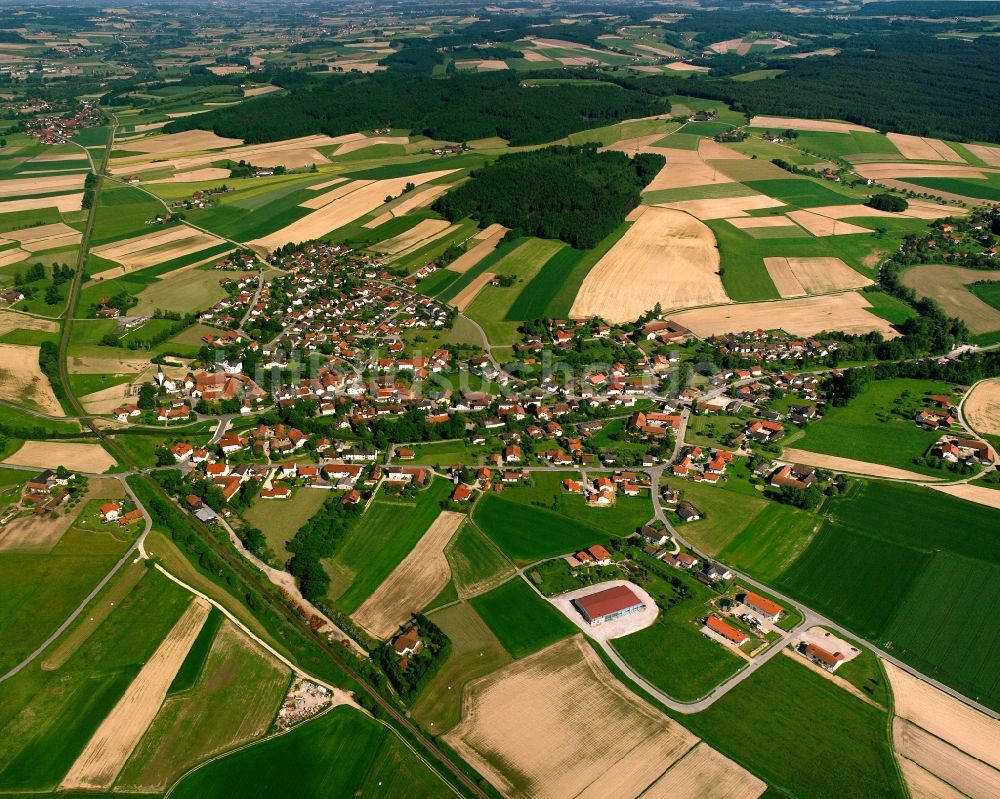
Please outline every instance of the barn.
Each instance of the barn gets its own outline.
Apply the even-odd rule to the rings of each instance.
[[[574,599],[573,603],[591,625],[597,625],[642,609],[646,606],[627,586],[616,586]]]

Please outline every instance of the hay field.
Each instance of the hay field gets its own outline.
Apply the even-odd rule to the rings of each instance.
[[[125,150],[149,154],[158,154],[179,153],[237,147],[243,144],[243,140],[219,137],[211,131],[192,130],[173,134],[157,134],[129,141]]]
[[[750,127],[757,128],[781,128],[782,130],[791,129],[798,131],[809,131],[839,133],[850,133],[851,131],[876,132],[873,128],[850,123],[822,120],[799,118],[788,118],[772,116],[760,115],[752,118],[750,122]]]
[[[177,622],[136,676],[124,694],[88,742],[60,784],[60,788],[66,790],[78,789],[105,790],[111,787],[125,763],[151,724],[165,698],[168,689],[207,618],[211,605],[199,597],[195,597]]]
[[[6,179],[0,182],[0,198],[18,197],[22,195],[34,195],[42,193],[69,192],[76,192],[82,189],[85,176],[83,173],[71,175],[37,176],[29,178]]]
[[[82,206],[83,192],[78,193],[64,194],[46,197],[25,198],[13,200],[0,201],[0,214],[54,207],[61,212],[81,211]]]
[[[730,302],[718,274],[719,255],[714,236],[708,227],[693,217],[678,210],[654,207],[642,215],[587,274],[574,301],[570,315],[576,318],[599,316],[611,322],[622,322],[635,319],[658,303],[666,310],[708,304]]]
[[[425,219],[409,230],[399,235],[373,245],[373,249],[398,257],[442,237],[453,230],[457,229],[458,225],[451,225],[447,220],[435,219]]]
[[[893,720],[893,743],[898,756],[912,761],[925,770],[938,777],[971,799],[994,799],[1000,795],[1000,771],[970,756],[912,723],[898,717]]]
[[[45,413],[55,416],[65,415],[47,377],[42,372],[39,365],[39,347],[26,345],[0,344],[0,399],[22,404],[26,402],[32,403]]]
[[[495,277],[494,273],[489,272],[485,272],[477,276],[454,297],[449,303],[460,312],[463,312],[473,301],[481,289]]]
[[[787,180],[790,174],[765,159],[738,160],[717,158],[710,162],[711,166],[717,169],[735,181],[776,180]]]
[[[352,616],[353,620],[376,638],[385,639],[413,614],[418,612],[437,596],[451,578],[450,567],[443,550],[466,517],[460,513],[443,510],[406,558],[399,564]]]
[[[926,481],[931,478],[911,471],[853,459],[816,453],[810,451],[785,447],[782,452],[782,460],[791,463],[798,463],[846,473],[900,480],[915,480]]]
[[[1000,722],[981,713],[887,661],[883,660],[882,664],[890,681],[895,701],[895,713],[963,751],[995,768],[1000,769]]]
[[[114,458],[97,443],[88,443],[48,441],[26,441],[18,450],[3,461],[4,464],[45,468],[53,468],[61,465],[71,470],[87,473],[103,473],[116,464]]]
[[[503,668],[465,686],[462,722],[443,738],[506,796],[551,799],[618,797],[628,799],[637,796],[696,743],[697,738],[631,693],[615,679],[580,634]]]
[[[760,194],[753,194],[746,196],[723,198],[685,200],[665,203],[657,203],[657,207],[674,209],[683,211],[702,220],[710,220],[733,217],[747,216],[747,210],[756,210],[784,206],[782,201]]]
[[[806,294],[818,294],[860,288],[874,283],[871,279],[864,277],[838,258],[832,257],[776,257],[764,259],[765,265],[782,297]],[[796,290],[797,294],[785,294],[775,278],[776,275],[787,284],[786,288]]]
[[[890,132],[885,135],[906,159],[925,161],[944,161],[965,163],[960,155],[940,139],[929,138]]]
[[[896,162],[880,163],[858,164],[855,168],[858,173],[864,177],[880,181],[893,178],[932,178],[936,177],[951,178],[965,178],[984,179],[985,175],[982,168],[965,165],[949,164],[935,164]]]
[[[1000,312],[967,290],[966,285],[976,282],[1000,280],[1000,276],[993,272],[940,265],[920,265],[903,272],[902,282],[920,295],[936,300],[947,314],[961,318],[973,333],[984,333],[1000,329]]]
[[[691,329],[700,338],[731,332],[780,327],[792,335],[809,336],[825,331],[834,330],[856,333],[879,332],[888,339],[899,334],[884,320],[870,312],[871,305],[857,292],[826,296],[808,297],[770,302],[746,303],[685,311],[671,314],[672,318]]]
[[[0,309],[0,335],[4,334],[16,329],[27,330],[33,330],[45,332],[58,332],[59,326],[57,322],[12,311]]]
[[[1000,435],[1000,377],[980,382],[967,397],[962,408],[964,416],[973,429],[982,434]]]
[[[224,243],[223,239],[183,225],[181,226],[94,248],[94,252],[102,257],[122,264],[122,273],[127,273],[185,256]],[[117,276],[120,270],[112,269],[93,275],[92,279],[103,279]]]
[[[767,790],[767,784],[705,743],[700,743],[675,764],[642,795],[642,799],[755,799]]]
[[[805,289],[793,272],[786,257],[765,257],[764,264],[767,272],[780,296],[784,298],[803,296],[807,293]]]
[[[299,242],[314,239],[354,221],[384,204],[386,196],[400,194],[408,182],[419,185],[451,173],[456,170],[441,170],[432,172],[374,181],[316,210],[276,232],[247,243],[270,250],[290,242]]]
[[[17,241],[23,249],[29,252],[34,252],[72,246],[79,244],[82,238],[82,233],[61,222],[16,230],[4,233],[0,241],[9,240]]]
[[[333,154],[337,156],[343,155],[373,146],[380,144],[405,145],[409,143],[409,136],[377,136],[375,137],[365,137],[346,142],[340,145]]]
[[[1000,147],[983,145],[969,144],[965,144],[964,147],[971,153],[990,166],[1000,167]]]
[[[499,228],[486,237],[480,239],[478,243],[469,249],[462,255],[457,258],[446,267],[447,270],[463,274],[480,262],[487,255],[494,250],[506,233],[508,229],[502,226],[496,226]],[[479,234],[474,238],[478,238],[494,226]]]
[[[800,210],[788,211],[788,216],[814,236],[821,237],[836,235],[846,235],[872,232],[868,229],[857,225],[818,214],[812,211]]]

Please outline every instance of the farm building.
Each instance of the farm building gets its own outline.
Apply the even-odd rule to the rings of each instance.
[[[831,652],[810,642],[803,647],[802,652],[805,657],[817,664],[831,673],[835,671],[844,660],[844,655],[840,652]]]
[[[645,607],[641,600],[626,586],[616,586],[572,600],[589,624],[596,625],[641,610]]]
[[[713,615],[714,616],[708,616],[705,623],[707,628],[730,642],[736,646],[741,646],[749,640],[749,636],[734,627],[723,620]]]
[[[772,622],[777,622],[785,615],[785,611],[780,605],[757,594],[749,591],[744,597],[743,602],[748,608]]]

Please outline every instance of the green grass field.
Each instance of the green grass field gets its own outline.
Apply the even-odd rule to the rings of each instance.
[[[172,794],[177,799],[208,799],[238,795],[245,797],[272,797],[286,794],[291,784],[298,795],[340,797],[376,795],[382,797],[445,797],[453,794],[446,784],[385,726],[352,708],[342,706],[304,724],[288,734],[262,742],[210,763],[187,776],[177,785]]]
[[[898,775],[888,735],[886,714],[862,702],[828,680],[783,655],[773,659],[705,711],[685,717],[685,725],[704,740],[755,773],[783,796],[807,796],[813,799],[839,799],[844,796],[864,796],[868,799],[907,796]],[[753,741],[763,742],[761,746],[747,745]]]
[[[349,531],[336,555],[327,563],[331,577],[330,598],[335,599],[338,607],[349,613],[355,611],[362,603],[409,553],[440,512],[440,502],[450,494],[451,484],[439,479],[421,493],[415,506],[379,500],[374,502],[369,510]]]
[[[775,502],[768,502],[762,511],[751,519],[748,524],[717,553],[722,561],[763,581],[772,581],[778,578],[810,544],[822,521],[812,514]],[[709,503],[710,512],[713,506]]]
[[[196,269],[177,276],[159,279],[151,283],[138,294],[138,302],[129,312],[140,315],[152,315],[156,308],[166,312],[186,313],[210,307],[228,295],[220,285],[220,277],[218,272],[213,270]]]
[[[224,618],[222,614],[218,609],[213,607],[210,612],[168,689],[168,695],[185,692],[191,689],[201,674],[217,632]]]
[[[684,523],[677,522],[682,535],[693,542],[700,549],[710,555],[716,555],[740,535],[741,531],[761,515],[769,503],[762,497],[749,496],[744,493],[731,490],[722,485],[711,485],[675,479],[670,481],[670,487],[680,489],[682,500],[692,504],[704,514],[700,520]]]
[[[269,547],[282,559],[289,558],[291,553],[285,548],[286,542],[293,537],[299,528],[320,509],[330,495],[327,491],[300,487],[294,490],[293,496],[286,500],[258,500],[242,514],[248,523],[261,530],[267,539]]]
[[[939,191],[952,193],[983,200],[1000,200],[1000,176],[995,173],[987,173],[987,179],[967,178],[903,178],[907,183],[911,183],[933,191]]]
[[[166,212],[161,204],[139,189],[129,186],[116,186],[103,189],[97,207],[91,241],[91,246],[162,230],[163,226],[147,225],[146,221]]]
[[[488,537],[471,522],[465,522],[444,551],[451,568],[452,578],[459,596],[468,597],[482,592],[514,574],[515,568],[510,561]]]
[[[431,620],[446,633],[451,642],[451,651],[446,662],[422,690],[412,709],[413,716],[422,724],[436,734],[445,733],[461,720],[463,687],[472,680],[486,675],[512,661],[511,656],[469,603],[461,602],[433,613]]]
[[[522,579],[513,579],[494,590],[471,599],[472,607],[489,627],[506,650],[516,659],[526,656],[576,632],[577,628],[556,609],[539,596]]]
[[[1000,311],[1000,282],[991,282],[982,284],[974,284],[967,286],[967,289],[980,299],[992,307]]]
[[[432,465],[441,468],[448,468],[458,463],[469,465],[478,463],[482,457],[482,451],[478,448],[474,448],[464,440],[455,441],[433,442],[412,447],[415,454],[413,464]]]
[[[94,732],[189,603],[191,595],[155,571],[148,571],[129,593],[86,639],[58,671],[44,671],[39,660],[6,682],[0,700],[0,789],[28,791],[51,790],[63,777]],[[88,624],[87,618],[80,618],[75,626]]]
[[[833,188],[831,182],[810,178],[795,177],[784,179],[744,181],[750,188],[788,204],[801,208],[809,208],[830,205],[836,205],[858,200],[861,195]]]

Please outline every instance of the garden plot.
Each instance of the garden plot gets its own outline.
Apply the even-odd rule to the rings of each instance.
[[[443,511],[430,527],[410,553],[377,588],[352,616],[353,620],[376,638],[385,639],[395,631],[411,616],[421,610],[440,593],[451,578],[450,567],[443,550],[466,517],[462,513]]]
[[[462,722],[445,736],[445,740],[506,796],[540,799],[569,799],[573,797],[636,797],[698,742],[694,736],[628,691],[615,679],[581,635],[562,641],[465,686]]]
[[[920,295],[928,297],[938,302],[946,313],[962,319],[972,333],[979,334],[1000,329],[1000,312],[970,292],[966,287],[975,282],[1000,280],[1000,276],[993,272],[940,265],[920,265],[903,272],[902,282]]]
[[[570,315],[576,318],[600,317],[611,322],[622,322],[636,319],[659,302],[664,310],[730,302],[719,275],[719,254],[713,233],[706,225],[689,215],[677,210],[656,207],[644,213],[588,273],[573,304]]]
[[[943,141],[937,139],[890,132],[885,135],[906,159],[925,161],[944,161],[964,163],[964,159]]]
[[[822,332],[834,330],[861,334],[876,331],[888,339],[899,335],[888,322],[872,313],[870,303],[856,291],[828,296],[808,297],[767,302],[744,303],[691,310],[672,314],[674,320],[686,326],[701,338],[745,330],[781,328],[793,336],[812,336]]]
[[[456,170],[442,170],[375,181],[329,203],[276,232],[249,242],[249,244],[268,250],[274,249],[290,242],[310,241],[352,222],[384,204],[386,196],[395,196],[402,192],[408,183],[419,185],[451,173]]]
[[[21,248],[31,253],[41,251],[69,247],[79,244],[83,235],[78,231],[60,222],[52,224],[32,227],[7,232],[2,235],[7,239],[17,241]],[[1,237],[0,244],[5,240]]]
[[[767,790],[767,785],[745,769],[704,743],[700,743],[675,764],[642,795],[642,799],[755,799]]]
[[[30,402],[49,415],[63,417],[64,413],[53,391],[47,375],[43,374],[39,365],[39,347],[26,345],[0,344],[0,399],[17,403]],[[47,466],[52,464],[41,464]]]
[[[0,214],[49,208],[55,208],[61,212],[81,211],[82,206],[83,192],[68,194],[63,194],[45,197],[37,197],[0,201]]]
[[[798,118],[788,118],[772,116],[759,115],[752,118],[750,122],[750,127],[757,128],[779,128],[783,130],[810,131],[838,133],[850,133],[851,131],[876,132],[873,128],[855,124],[835,121]]]
[[[113,784],[119,773],[157,714],[168,690],[204,623],[211,607],[206,600],[195,597],[173,628],[142,668],[125,693],[99,727],[78,757],[60,784],[61,789],[107,790]]]

